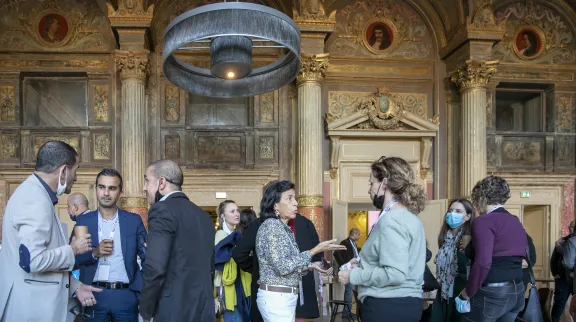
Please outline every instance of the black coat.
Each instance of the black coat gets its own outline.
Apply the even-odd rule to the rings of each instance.
[[[244,233],[242,238],[233,251],[232,257],[241,269],[252,274],[252,321],[259,322],[263,320],[257,306],[256,301],[258,286],[257,282],[259,278],[259,266],[255,251],[256,235],[261,223],[260,220],[255,220]],[[305,301],[304,305],[300,306],[298,301],[296,312],[296,318],[318,318],[319,314],[316,293],[314,275],[310,272],[303,277],[303,289]],[[300,251],[310,250],[319,243],[319,238],[313,223],[304,216],[297,214],[295,221],[296,241]],[[324,254],[318,254],[313,257],[312,261],[321,261]]]
[[[140,295],[140,313],[144,320],[149,320],[154,316],[154,321],[161,322],[169,321],[190,322],[215,322],[213,289],[211,277],[212,259],[214,246],[215,232],[212,220],[203,210],[188,200],[184,193],[179,192],[171,195],[165,200],[156,203],[150,208],[148,216],[148,245],[143,277],[144,285]]]

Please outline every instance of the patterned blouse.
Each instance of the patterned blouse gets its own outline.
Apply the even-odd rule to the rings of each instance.
[[[290,227],[280,220],[271,218],[264,221],[259,228],[256,239],[256,253],[259,261],[260,273],[260,278],[257,284],[264,284],[277,286],[298,287],[301,276],[306,274],[303,270],[310,264],[312,256],[310,251],[300,252]]]

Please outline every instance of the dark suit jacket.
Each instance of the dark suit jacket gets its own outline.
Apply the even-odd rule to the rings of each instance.
[[[353,246],[352,246],[350,238],[346,238],[346,239],[341,241],[340,245],[342,245],[346,247],[346,248],[345,252],[344,250],[334,252],[334,255],[338,265],[342,266],[354,258],[354,253]]]
[[[128,277],[131,290],[139,292],[142,288],[142,276],[140,268],[137,262],[137,256],[139,256],[144,264],[146,256],[146,250],[144,246],[147,234],[141,218],[138,214],[128,212],[118,208],[121,244],[113,247],[121,246],[125,266]],[[92,285],[98,265],[99,259],[94,259],[91,252],[76,256],[76,264],[80,269],[80,281],[85,284]],[[92,237],[92,245],[95,249],[99,245],[98,234],[98,211],[96,210],[77,217],[76,226],[88,226],[89,233]],[[74,231],[71,235],[74,236]]]
[[[200,208],[190,201],[184,193],[178,191],[168,196],[166,200],[155,203],[149,210],[148,219],[148,243],[147,258],[144,268],[144,286],[140,296],[140,313],[144,320],[149,320],[153,317],[155,322],[167,322],[171,321],[188,322],[215,322],[214,300],[211,277],[212,259],[215,235],[214,225],[210,217]]]
[[[244,233],[241,240],[233,250],[232,257],[241,269],[252,274],[252,321],[258,322],[263,321],[256,303],[258,286],[257,282],[259,278],[259,268],[258,261],[255,250],[256,236],[261,223],[260,220],[255,220]],[[304,306],[300,306],[298,302],[296,313],[296,318],[314,318],[319,317],[315,286],[314,275],[310,273],[303,276],[303,289],[305,302]],[[310,250],[319,243],[319,237],[312,222],[302,215],[297,214],[295,221],[296,241],[300,251]],[[324,254],[318,254],[313,257],[312,261],[321,261]]]

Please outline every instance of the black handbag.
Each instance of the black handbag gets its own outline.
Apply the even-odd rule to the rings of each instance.
[[[423,291],[427,292],[431,292],[432,291],[440,288],[440,286],[438,282],[432,273],[427,264],[426,263],[424,274],[424,280]]]
[[[529,296],[524,308],[518,315],[516,322],[544,322],[543,318],[539,296],[531,263],[529,250],[527,245],[527,255],[526,259],[528,263],[529,274],[531,287],[529,292]]]

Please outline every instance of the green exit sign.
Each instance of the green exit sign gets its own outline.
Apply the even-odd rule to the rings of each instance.
[[[521,192],[521,198],[529,198],[531,196],[531,192],[523,191],[525,192]]]

